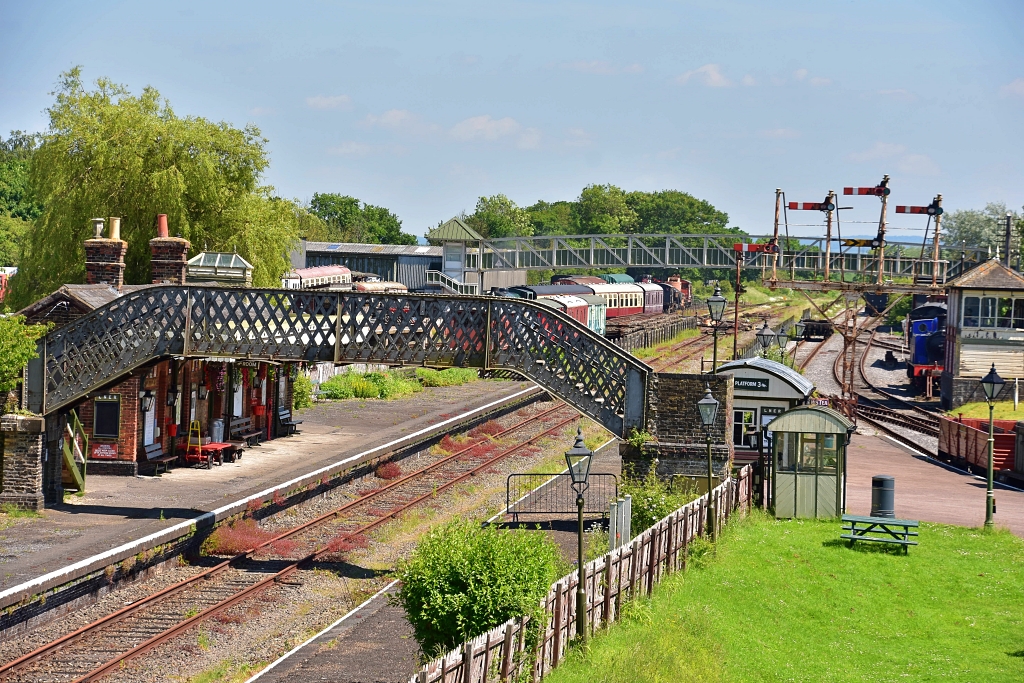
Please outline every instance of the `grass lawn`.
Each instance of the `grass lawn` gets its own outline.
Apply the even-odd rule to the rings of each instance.
[[[593,639],[587,655],[578,650],[546,680],[552,683],[630,681],[1024,681],[1024,541],[1005,532],[985,533],[972,529],[922,523],[920,543],[905,556],[879,544],[860,544],[852,550],[838,540],[838,522],[777,521],[758,515],[729,525],[715,553],[696,559],[688,572],[671,577],[655,590],[654,599],[631,604],[622,623]]]
[[[987,420],[989,415],[987,402],[975,402],[965,404],[947,413],[950,417],[955,418],[961,415],[966,418],[982,418]],[[1024,420],[1024,402],[1021,402],[1017,411],[1014,411],[1013,401],[1008,401],[996,402],[994,405],[994,419],[1017,420]]]

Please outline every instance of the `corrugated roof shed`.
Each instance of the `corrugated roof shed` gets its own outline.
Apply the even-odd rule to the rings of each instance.
[[[400,255],[407,256],[440,257],[442,253],[442,247],[419,245],[393,245],[346,243],[306,242],[306,252],[346,253],[351,254]]]
[[[1007,267],[997,259],[994,258],[969,271],[947,285],[950,289],[1015,290],[1024,289],[1024,278],[1018,273]]]
[[[824,406],[799,406],[784,413],[770,422],[766,427],[769,431],[826,434],[845,434],[854,427],[853,423],[836,411]]]

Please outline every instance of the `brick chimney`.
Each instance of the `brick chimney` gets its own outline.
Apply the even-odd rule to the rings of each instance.
[[[92,218],[94,237],[84,242],[86,261],[86,284],[104,284],[112,286],[120,290],[123,284],[125,266],[124,259],[128,244],[120,239],[120,217],[110,217],[109,237],[103,238],[104,218]]]
[[[152,281],[155,284],[184,284],[186,275],[186,267],[190,245],[188,241],[182,238],[169,236],[167,214],[157,214],[157,237],[150,240]]]

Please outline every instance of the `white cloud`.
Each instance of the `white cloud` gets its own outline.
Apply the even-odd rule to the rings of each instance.
[[[687,84],[692,78],[709,87],[727,87],[732,85],[731,81],[721,73],[720,65],[716,64],[707,64],[695,69],[687,72],[677,77],[675,81],[679,84]]]
[[[347,95],[338,95],[330,96],[319,95],[306,98],[306,104],[311,108],[321,110],[329,110],[333,109],[348,110],[352,108],[351,98]]]
[[[501,119],[494,119],[489,115],[482,115],[466,119],[458,123],[451,129],[450,133],[453,138],[460,141],[474,141],[478,140],[491,141],[519,133],[522,127],[517,121],[509,117],[505,117]]]
[[[803,80],[807,76],[809,72],[806,68],[802,68],[795,71],[793,75],[798,80]]]
[[[1000,88],[1000,95],[1003,97],[1024,97],[1024,78],[1018,78]]]
[[[521,149],[536,149],[540,146],[541,138],[541,133],[538,129],[530,127],[524,130],[519,136],[517,143],[517,147]]]
[[[636,74],[643,72],[643,67],[637,63],[626,66],[619,66],[606,61],[585,61],[581,60],[562,64],[560,68],[595,75],[603,75]]]
[[[416,114],[408,110],[400,109],[391,109],[379,115],[368,114],[360,124],[367,127],[377,127],[402,133],[419,135],[436,133],[441,130],[438,125],[425,122]]]
[[[761,131],[760,136],[772,139],[795,139],[800,137],[800,132],[796,130],[788,128],[775,128]]]
[[[937,163],[927,155],[921,154],[908,154],[897,161],[897,169],[902,172],[914,175],[926,175],[931,176],[940,174],[940,169]]]
[[[928,155],[908,153],[906,145],[880,142],[876,142],[873,146],[863,152],[853,153],[848,156],[853,162],[864,162],[886,160],[895,163],[897,170],[910,175],[923,175],[930,176],[939,174],[941,170],[937,163]]]
[[[831,84],[831,79],[820,77],[812,77],[808,82],[813,86],[825,86]]]
[[[852,153],[848,156],[852,161],[859,162],[864,162],[882,159],[889,159],[902,154],[906,151],[905,145],[877,142],[870,148],[862,152]]]
[[[747,86],[752,86],[756,85],[756,81],[753,76],[747,74],[742,77],[741,81],[742,85]]]
[[[588,133],[583,128],[571,128],[567,130],[568,136],[564,143],[568,147],[580,148],[590,146],[592,141]]]

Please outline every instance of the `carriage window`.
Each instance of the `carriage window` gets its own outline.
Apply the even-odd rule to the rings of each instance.
[[[979,327],[979,322],[980,301],[979,297],[964,297],[963,327]]]
[[[981,300],[981,327],[995,327],[996,317],[996,305],[997,299],[994,297],[983,297]]]
[[[1012,314],[1013,310],[1012,299],[1004,297],[998,298],[998,314],[997,327],[1012,327]]]

